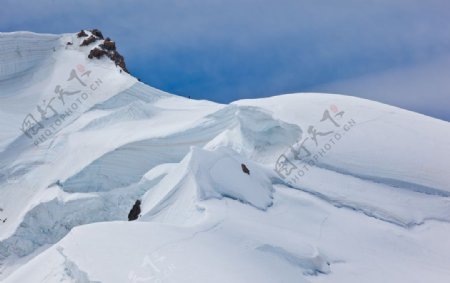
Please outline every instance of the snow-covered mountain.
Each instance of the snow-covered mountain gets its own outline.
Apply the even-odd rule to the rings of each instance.
[[[376,102],[340,95],[312,93],[282,95],[269,98],[237,101],[227,105],[189,99],[163,92],[139,82],[128,73],[114,43],[95,30],[74,34],[51,35],[22,32],[0,34],[0,282],[347,282],[448,282],[450,275],[450,123]],[[130,223],[127,217],[136,200],[142,200],[140,218]]]

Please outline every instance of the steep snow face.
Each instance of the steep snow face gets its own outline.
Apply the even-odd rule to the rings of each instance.
[[[237,101],[229,105],[188,99],[169,94],[138,82],[108,58],[88,59],[89,52],[103,42],[99,39],[87,46],[79,46],[85,38],[78,38],[76,34],[46,35],[27,33],[0,33],[0,278],[2,282],[361,282],[447,282],[449,277],[450,181],[448,174],[450,145],[450,124],[401,109],[357,98],[327,94],[291,94],[262,99]],[[128,213],[137,199],[142,200],[140,218],[134,222],[126,222]],[[54,110],[46,107],[50,101],[55,101]],[[40,126],[23,131],[23,126]],[[24,120],[30,113],[36,120]]]
[[[51,56],[53,51],[57,48],[60,43],[60,35],[50,35],[36,34],[28,32],[17,32],[8,34],[2,33],[0,36],[0,63],[0,80],[2,89],[9,86],[20,83],[25,83],[32,84],[27,79],[32,78],[32,73],[40,71],[47,64],[52,63]],[[2,93],[3,96],[9,93]]]
[[[0,106],[0,124],[2,131],[0,134],[0,150],[5,143],[19,133],[17,133],[18,128],[12,127],[18,118],[16,117],[18,113],[24,113],[24,106],[31,102],[36,102],[37,98],[34,92],[33,86],[40,88],[45,86],[47,78],[52,73],[52,67],[55,63],[55,59],[52,55],[60,43],[61,36],[55,35],[44,35],[25,32],[19,32],[15,33],[0,33]]]
[[[9,219],[5,221],[0,232],[0,239],[10,236],[19,226],[26,213],[41,203],[41,192],[57,180],[56,169],[65,170],[54,163],[55,159],[62,160],[60,155],[72,151],[67,147],[63,148],[58,146],[56,151],[50,149],[54,141],[64,137],[65,128],[94,106],[103,102],[136,84],[136,79],[120,71],[110,60],[91,60],[87,58],[90,46],[79,47],[82,39],[73,34],[59,35],[46,35],[18,32],[20,33],[1,33],[0,39],[2,47],[0,58],[2,64],[0,104],[0,125],[2,130],[0,134],[0,206]]]
[[[24,32],[0,33],[0,60],[1,64],[0,75],[0,85],[1,89],[0,102],[3,107],[0,110],[1,125],[3,130],[0,136],[0,149],[16,138],[16,142],[26,132],[28,137],[32,136],[30,141],[36,143],[42,143],[41,133],[36,133],[40,125],[45,126],[48,130],[53,126],[51,133],[47,133],[46,137],[52,135],[68,124],[97,103],[104,101],[121,91],[126,89],[136,82],[135,78],[120,73],[120,69],[107,59],[91,60],[87,57],[91,49],[100,42],[86,46],[79,46],[85,38],[78,38],[76,34],[54,35],[46,35]],[[70,113],[64,120],[56,123],[56,117],[65,113]],[[29,142],[26,138],[23,142]]]

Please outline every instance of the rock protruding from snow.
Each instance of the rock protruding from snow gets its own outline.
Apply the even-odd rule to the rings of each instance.
[[[87,37],[88,36],[84,30],[82,30],[78,33],[77,34],[78,39],[79,38],[83,37]]]
[[[108,36],[105,40],[101,31],[97,29],[92,29],[94,30],[88,31],[83,30],[77,34],[77,38],[89,36],[80,44],[81,47],[85,46],[89,46],[94,43],[100,41],[101,43],[97,45],[97,46],[90,50],[88,57],[90,59],[95,59],[93,58],[99,59],[106,55],[109,58],[118,66],[125,72],[130,73],[127,69],[124,57],[116,50],[116,44]],[[87,35],[90,34],[90,36]]]
[[[96,29],[91,29],[93,30],[90,30],[93,35],[101,39],[102,39],[104,38],[102,32],[100,30]]]
[[[135,204],[133,206],[128,215],[128,219],[129,221],[133,221],[137,219],[138,219],[139,216],[141,211],[140,204],[141,206],[141,200],[136,200]]]
[[[272,186],[269,178],[264,171],[256,163],[248,163],[248,166],[252,172],[252,175],[246,174],[242,172],[241,165],[244,158],[235,152],[226,148],[222,148],[216,151],[208,151],[195,148],[192,152],[192,157],[191,164],[197,168],[196,173],[199,178],[207,178],[210,186],[200,186],[198,192],[200,199],[218,198],[227,197],[238,200],[242,202],[250,204],[260,209],[267,209],[272,203]]]
[[[84,40],[83,41],[80,45],[81,46],[87,46],[97,41],[97,37],[96,37],[93,35],[90,36]]]

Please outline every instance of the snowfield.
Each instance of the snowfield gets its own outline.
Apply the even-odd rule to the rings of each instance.
[[[166,93],[141,83],[107,58],[88,59],[89,52],[103,42],[100,38],[90,45],[79,47],[83,39],[74,34],[52,35],[17,32],[0,34],[0,282],[346,282],[450,282],[450,123],[372,101],[341,95],[312,93],[290,94],[261,99],[241,100],[227,105],[189,99]],[[137,199],[142,200],[140,218],[128,223],[128,213]]]

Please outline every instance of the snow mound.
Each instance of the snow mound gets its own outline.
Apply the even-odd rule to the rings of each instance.
[[[195,221],[195,216],[203,212],[199,205],[202,200],[230,198],[255,207],[264,210],[272,205],[272,186],[269,176],[265,170],[255,163],[244,158],[231,149],[223,148],[211,151],[193,147],[190,152],[180,163],[178,167],[165,176],[158,185],[150,189],[143,198],[143,220],[155,220],[162,218],[165,222],[184,223],[188,220]],[[250,170],[249,174],[244,173],[242,169],[242,163]]]
[[[302,134],[302,130],[297,125],[288,123],[275,119],[269,112],[257,107],[242,106],[238,107],[232,105],[221,111],[232,111],[234,123],[214,139],[209,142],[206,148],[211,149],[222,147],[227,147],[231,148],[250,159],[255,159],[259,162],[273,164],[276,157],[283,153],[285,148],[296,142]]]
[[[194,148],[192,151],[191,162],[188,168],[194,172],[198,185],[198,193],[200,200],[204,200],[212,198],[218,198],[227,197],[238,200],[242,202],[250,204],[260,209],[267,209],[272,203],[272,185],[270,180],[266,173],[259,166],[254,163],[250,163],[239,155],[234,152],[224,148],[211,152]],[[246,166],[250,170],[249,174],[243,172],[242,165]]]
[[[310,152],[315,166],[323,168],[370,181],[424,193],[445,196],[450,196],[450,175],[445,172],[450,166],[450,158],[439,158],[439,155],[450,152],[450,128],[449,123],[395,107],[363,99],[341,95],[310,93],[284,95],[268,98],[238,101],[233,103],[237,105],[256,106],[271,112],[275,118],[288,123],[299,125],[307,135],[301,139],[310,138],[304,145]],[[338,142],[333,136],[337,133],[341,133],[341,138]],[[316,133],[317,145],[312,139],[313,133]],[[333,134],[324,135],[332,130]]]

